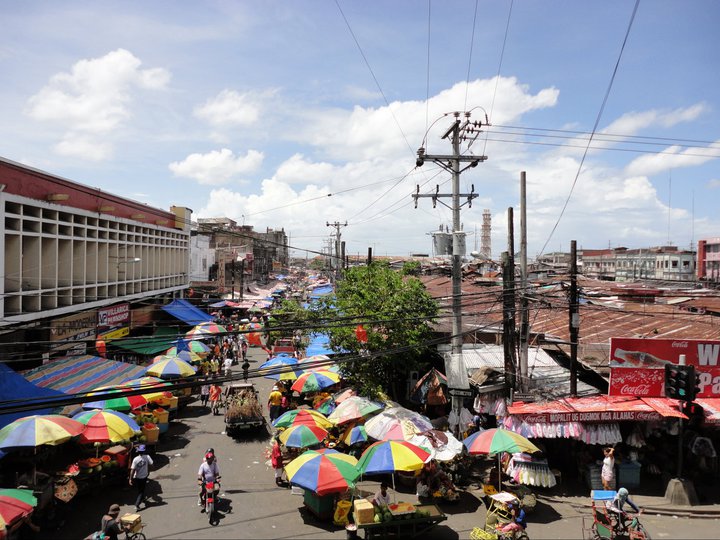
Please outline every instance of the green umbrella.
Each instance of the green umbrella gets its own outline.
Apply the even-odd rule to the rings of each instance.
[[[33,495],[33,491],[28,489],[0,489],[0,498],[6,498],[15,499],[34,507],[37,505],[37,498]]]

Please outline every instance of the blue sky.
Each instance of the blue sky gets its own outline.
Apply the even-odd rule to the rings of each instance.
[[[285,227],[294,247],[319,250],[332,230],[325,222],[349,222],[341,231],[349,252],[400,255],[431,251],[430,232],[452,221],[449,209],[422,198],[416,210],[410,196],[420,183],[422,191],[450,191],[449,175],[431,163],[415,170],[415,152],[426,134],[429,153],[449,154],[450,146],[439,138],[451,123],[443,114],[473,109],[473,119],[483,120],[486,111],[492,125],[467,152],[488,155],[488,161],[461,175],[461,191],[474,187],[480,196],[461,216],[471,250],[486,207],[492,211],[494,257],[506,248],[506,209],[518,205],[520,170],[528,171],[529,254],[568,249],[571,238],[587,249],[611,246],[644,247],[672,242],[684,248],[701,237],[720,236],[719,98],[720,4],[714,0],[644,0],[640,4],[599,122],[595,141],[580,167],[587,139],[599,115],[633,11],[633,1],[442,0],[139,2],[69,2],[5,2],[1,3],[0,63],[4,84],[0,85],[0,156],[162,208],[188,205],[197,217],[227,216],[260,229]],[[577,173],[581,171],[564,215],[557,221]]]

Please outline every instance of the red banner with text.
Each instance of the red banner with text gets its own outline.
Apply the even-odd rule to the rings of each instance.
[[[669,364],[678,364],[680,354],[685,355],[687,365],[694,365],[700,380],[700,392],[697,396],[703,398],[720,397],[720,367],[718,363],[720,355],[720,341],[712,340],[688,340],[625,338],[610,338],[610,395],[630,395],[642,397],[664,397],[664,365]]]

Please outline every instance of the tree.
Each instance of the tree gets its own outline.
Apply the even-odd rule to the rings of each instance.
[[[392,270],[386,263],[374,262],[370,265],[355,267],[344,272],[343,279],[337,283],[334,295],[321,301],[319,312],[327,322],[326,330],[330,337],[331,345],[334,349],[347,351],[359,359],[341,364],[342,375],[362,393],[372,397],[382,390],[396,397],[407,380],[409,372],[417,369],[424,353],[428,350],[427,342],[431,336],[430,324],[439,311],[437,303],[427,292],[419,280]],[[357,335],[367,333],[367,342],[360,341]],[[363,330],[356,332],[360,324]]]

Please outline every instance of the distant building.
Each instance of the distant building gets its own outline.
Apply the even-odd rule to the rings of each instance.
[[[622,248],[615,251],[616,262],[615,263],[615,281],[633,281],[645,279],[656,279],[656,256],[653,249],[628,249]]]
[[[615,254],[616,250],[612,249],[584,249],[578,252],[578,266],[581,272],[585,277],[603,280],[615,280],[615,275],[616,263]],[[621,250],[626,248],[617,248]]]
[[[698,241],[697,262],[697,279],[716,283],[720,282],[720,237],[713,237],[715,238],[702,239]]]
[[[694,281],[696,273],[696,256],[695,252],[687,250],[680,250],[673,246],[664,246],[657,249],[655,253],[655,278],[661,280],[684,281]]]

